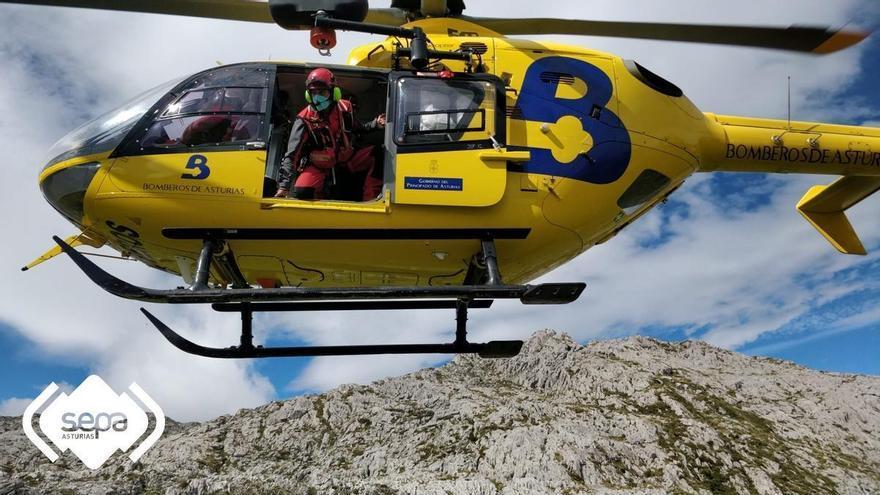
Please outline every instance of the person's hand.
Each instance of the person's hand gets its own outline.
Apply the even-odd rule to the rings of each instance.
[[[379,128],[384,128],[386,124],[386,116],[384,113],[379,115],[376,119],[376,123]]]
[[[288,196],[289,194],[289,190],[287,189],[279,188],[276,193],[274,197],[277,198],[284,198]]]

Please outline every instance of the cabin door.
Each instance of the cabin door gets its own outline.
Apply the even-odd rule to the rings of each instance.
[[[417,75],[408,72],[393,74],[391,80],[389,125],[393,125],[393,132],[388,133],[388,148],[394,156],[392,199],[394,203],[447,206],[490,206],[500,201],[506,188],[507,174],[507,159],[504,148],[506,142],[504,84],[495,76],[456,74],[448,79],[437,74]]]

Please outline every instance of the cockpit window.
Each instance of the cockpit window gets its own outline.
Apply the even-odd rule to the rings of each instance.
[[[495,135],[496,89],[494,84],[487,81],[430,79],[405,77],[397,80],[397,110],[395,132],[395,139],[398,144],[435,144],[465,141],[481,141]]]
[[[181,90],[188,91],[207,88],[240,87],[269,87],[270,78],[274,77],[274,72],[265,67],[256,67],[252,65],[234,65],[230,66],[221,67],[201,73],[188,82]]]
[[[143,154],[169,152],[197,147],[204,149],[225,150],[261,148],[265,146],[267,130],[266,114],[269,103],[270,80],[274,78],[274,71],[268,66],[244,64],[219,68],[194,76],[174,90],[174,94],[168,95],[164,108],[158,108],[156,117],[145,124],[144,130],[122,149],[123,154]]]
[[[162,117],[220,111],[232,112],[258,113],[262,108],[268,92],[265,88],[228,88],[215,88],[189,91],[172,104],[163,112]]]
[[[193,116],[159,120],[153,123],[145,136],[141,141],[142,148],[162,148],[167,149],[240,142],[248,142],[259,139],[262,115],[197,115]]]
[[[54,144],[48,153],[48,159],[45,168],[65,160],[81,156],[105,152],[113,150],[142,116],[164,95],[180,82],[182,78],[178,78],[151,89],[134,98],[123,105],[92,120],[80,126],[62,138]]]

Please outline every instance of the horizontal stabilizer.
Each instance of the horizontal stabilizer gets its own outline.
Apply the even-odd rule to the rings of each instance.
[[[880,189],[880,177],[854,176],[842,178],[827,186],[814,186],[806,193],[797,205],[798,211],[837,249],[843,253],[850,254],[865,255],[867,252],[854,229],[846,216],[845,211]]]
[[[65,242],[72,247],[77,247],[81,245],[86,245],[97,248],[101,247],[106,243],[102,240],[93,238],[83,233],[70,236],[64,240]],[[62,249],[58,244],[25,266],[20,270],[26,271],[40,264],[53,258],[61,253]]]

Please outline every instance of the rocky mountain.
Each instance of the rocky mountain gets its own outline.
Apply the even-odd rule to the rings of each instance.
[[[819,372],[774,359],[748,357],[698,342],[669,343],[638,337],[579,345],[566,336],[543,330],[532,337],[516,359],[487,360],[461,355],[448,365],[376,382],[368,386],[345,385],[327,393],[281,401],[202,423],[171,424],[164,436],[136,465],[120,454],[92,472],[68,452],[53,465],[23,437],[19,417],[0,421],[0,493],[121,493],[202,494],[212,493],[379,494],[636,494],[694,493],[729,494],[880,494],[880,378]]]

